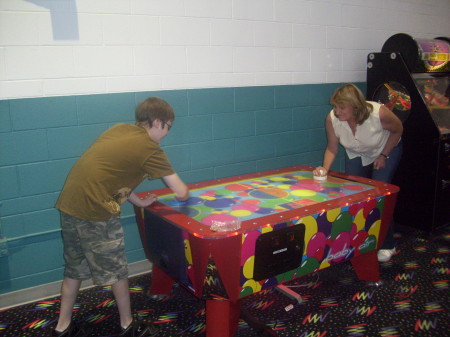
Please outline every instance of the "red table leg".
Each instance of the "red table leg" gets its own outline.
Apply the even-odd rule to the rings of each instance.
[[[150,288],[150,294],[163,295],[169,295],[172,289],[174,282],[174,280],[167,274],[163,271],[155,264],[153,264],[152,269],[152,280]]]
[[[206,337],[233,337],[237,330],[240,313],[240,300],[235,302],[218,300],[206,300]]]
[[[377,256],[377,250],[373,250],[369,252],[352,258],[350,260],[358,278],[363,281],[370,281],[375,282],[380,280],[380,276],[379,267]]]

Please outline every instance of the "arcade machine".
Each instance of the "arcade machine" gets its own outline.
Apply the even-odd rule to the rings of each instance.
[[[403,142],[403,156],[392,183],[400,188],[394,219],[400,226],[411,227],[431,232],[435,229],[450,223],[450,44],[450,39],[446,37],[438,37],[434,39],[414,39],[409,35],[401,33],[392,36],[385,42],[380,53],[369,53],[367,63],[367,99],[385,104],[400,118],[404,125]]]
[[[174,281],[181,285],[199,299],[206,301],[206,337],[235,337],[240,316],[265,336],[276,336],[273,330],[250,315],[241,305],[241,299],[273,287],[300,303],[302,297],[282,284],[323,268],[333,267],[346,260],[350,261],[359,279],[364,281],[379,282],[380,276],[376,249],[381,247],[391,221],[398,192],[398,186],[336,172],[330,172],[325,180],[313,179],[313,166],[296,166],[189,184],[191,198],[184,202],[178,202],[169,188],[139,193],[140,198],[154,192],[159,199],[146,209],[135,206],[136,218],[146,256],[153,264],[150,294],[158,297],[170,294]]]

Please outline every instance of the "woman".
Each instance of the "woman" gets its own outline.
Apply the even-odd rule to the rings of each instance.
[[[362,91],[352,84],[345,84],[337,89],[330,99],[333,109],[326,118],[326,129],[328,141],[325,152],[322,166],[317,168],[312,172],[316,176],[326,176],[338,153],[339,142],[345,149],[345,170],[347,174],[359,176],[390,183],[401,158],[402,150],[401,136],[403,131],[402,123],[389,109],[379,103],[366,101]],[[390,260],[395,253],[395,245],[393,229],[391,224],[383,246],[378,252],[378,260],[382,262]]]

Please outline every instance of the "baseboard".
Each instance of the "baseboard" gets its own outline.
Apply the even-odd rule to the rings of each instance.
[[[49,298],[61,295],[60,294],[61,281],[57,281],[51,283],[29,288],[0,295],[0,310],[9,308]],[[152,268],[152,264],[147,260],[144,260],[129,264],[129,272],[130,276],[135,276],[141,274],[150,272]],[[81,284],[81,289],[86,289],[94,286],[91,280],[86,280]]]

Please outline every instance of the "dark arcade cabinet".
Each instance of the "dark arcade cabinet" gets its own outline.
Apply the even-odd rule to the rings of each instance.
[[[400,188],[394,219],[398,225],[415,228],[429,232],[450,223],[450,76],[450,39],[446,37],[438,37],[434,39],[414,39],[409,35],[400,33],[392,36],[385,42],[380,53],[369,53],[367,61],[367,99],[385,104],[400,118],[404,125],[403,142],[403,156],[392,183]]]

